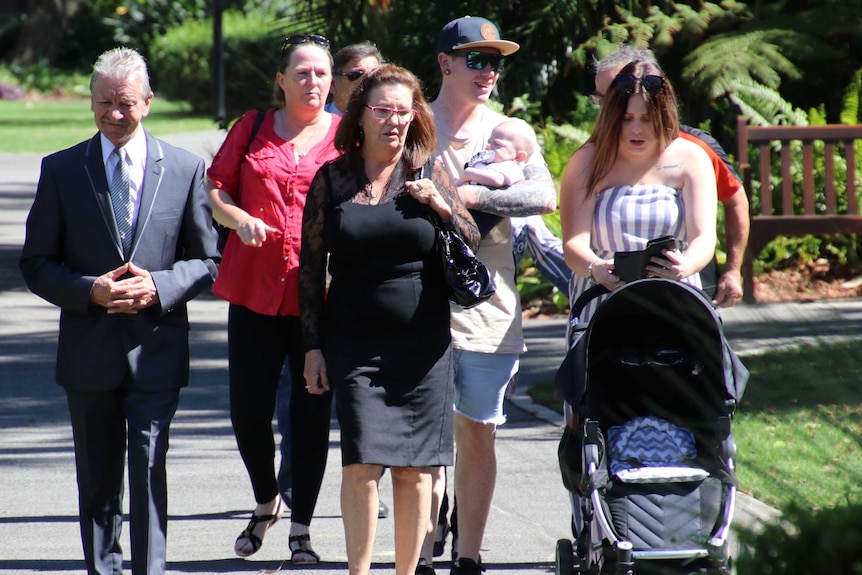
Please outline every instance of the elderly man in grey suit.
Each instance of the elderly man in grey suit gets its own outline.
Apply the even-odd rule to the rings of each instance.
[[[214,283],[219,259],[210,208],[203,185],[204,163],[199,157],[154,138],[141,127],[153,97],[144,59],[134,50],[119,48],[103,53],[96,62],[90,84],[91,106],[99,132],[92,139],[44,158],[36,196],[29,215],[20,266],[30,291],[61,308],[56,378],[66,392],[73,433],[78,484],[80,526],[87,572],[91,574],[122,574],[123,558],[120,542],[125,459],[128,452],[131,561],[132,575],[152,575],[166,572],[167,489],[165,464],[170,423],[178,404],[180,388],[188,384],[189,367],[187,302]]]

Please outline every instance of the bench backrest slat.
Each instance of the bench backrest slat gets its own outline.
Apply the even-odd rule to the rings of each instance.
[[[782,200],[781,204],[782,214],[793,214],[793,183],[791,174],[792,158],[790,146],[786,143],[782,143],[780,155],[781,161],[781,194]]]
[[[846,179],[842,182],[847,194],[846,202],[848,215],[858,215],[856,160],[854,141],[862,140],[862,125],[780,126],[748,126],[744,117],[740,116],[737,123],[738,133],[738,159],[743,182],[750,195],[754,193],[753,180],[760,181],[760,205],[759,216],[828,215],[838,215],[838,207],[844,203],[837,195],[835,151],[842,151],[847,169]],[[794,155],[792,145],[794,141],[800,142],[802,147],[802,205],[794,209],[792,168]],[[773,200],[773,188],[771,179],[772,157],[777,146],[780,150],[777,157],[780,162],[780,204],[774,205]],[[815,145],[818,141],[824,143],[822,160],[824,181],[820,183],[815,181],[815,173],[818,160]],[[749,149],[751,145],[755,146],[759,154],[757,174],[753,174],[749,162]],[[817,191],[822,191],[824,204],[817,207]]]
[[[860,214],[857,204],[857,181],[856,177],[847,177],[846,188],[848,196],[848,213],[853,214]],[[845,155],[845,159],[847,166],[856,166],[856,158],[855,149],[853,144],[853,140],[846,140],[844,145]]]
[[[832,215],[837,213],[837,207],[835,184],[834,144],[830,143],[826,143],[824,147],[824,192],[826,204],[826,213]],[[853,169],[849,165],[847,169]]]
[[[769,142],[759,145],[759,170],[761,182],[770,182],[771,174],[771,156]],[[761,211],[763,215],[770,215],[772,212],[772,193],[762,193],[761,202],[762,207]]]
[[[812,143],[807,142],[803,144],[803,203],[806,213],[815,213],[814,182],[814,156]],[[785,206],[785,213],[792,213],[792,208],[788,211]],[[791,199],[791,207],[792,205],[792,197]]]

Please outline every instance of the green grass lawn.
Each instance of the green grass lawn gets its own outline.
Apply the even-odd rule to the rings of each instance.
[[[735,417],[733,428],[738,448],[737,469],[740,489],[775,507],[785,508],[792,500],[809,509],[834,507],[843,502],[862,503],[862,345],[857,342],[815,346],[745,357],[743,361],[752,373],[749,384]],[[531,387],[530,394],[537,401],[559,411],[562,401],[550,382]]]
[[[93,136],[96,132],[94,117],[90,109],[89,98],[80,100],[10,101],[0,100],[0,153],[48,153],[64,149]],[[216,129],[218,125],[209,117],[191,114],[187,104],[170,102],[154,97],[149,115],[144,121],[147,130],[158,137],[167,134]]]

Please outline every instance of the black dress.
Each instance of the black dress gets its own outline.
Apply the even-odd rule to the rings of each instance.
[[[329,255],[330,284],[322,312],[320,346],[324,354],[330,385],[335,393],[336,409],[341,431],[342,465],[363,463],[399,467],[453,465],[453,393],[449,305],[435,248],[435,230],[423,214],[425,209],[405,191],[400,169],[377,205],[369,204],[363,192],[369,188],[364,175],[359,178],[347,171],[343,161],[336,161],[323,167],[317,178],[326,190],[321,246],[303,243],[303,263]],[[320,193],[313,183],[310,195]],[[312,210],[316,199],[309,197],[309,204]],[[318,289],[306,284],[301,289]]]

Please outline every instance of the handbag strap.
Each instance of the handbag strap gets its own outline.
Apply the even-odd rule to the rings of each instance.
[[[595,284],[582,293],[572,305],[570,309],[570,317],[579,319],[583,310],[590,301],[610,291],[603,284]]]
[[[243,154],[240,165],[240,167],[245,160],[245,156],[250,152],[250,147],[254,140],[265,117],[265,111],[258,110],[250,134],[247,144],[245,153]],[[238,205],[241,193],[241,185],[239,185],[237,191],[237,203]]]

